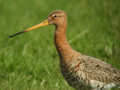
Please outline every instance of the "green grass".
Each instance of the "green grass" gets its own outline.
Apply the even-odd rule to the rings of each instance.
[[[114,66],[120,70],[120,14],[119,7],[120,0],[57,0],[59,1],[53,0],[13,0],[15,1],[9,0],[0,0],[0,90],[73,90],[65,81],[62,76],[60,72],[59,63],[59,58],[56,51],[54,44],[54,26],[43,27],[35,31],[23,34],[12,39],[8,39],[9,35],[22,30],[35,24],[37,24],[46,18],[51,11],[58,9],[62,9],[67,13],[68,17],[68,25],[67,36],[70,43],[73,48],[82,53],[88,55],[96,57],[106,61]]]

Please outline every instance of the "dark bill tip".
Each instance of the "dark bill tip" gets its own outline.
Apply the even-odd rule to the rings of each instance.
[[[26,31],[22,31],[18,32],[7,37],[10,38],[11,38],[20,34],[24,33]]]

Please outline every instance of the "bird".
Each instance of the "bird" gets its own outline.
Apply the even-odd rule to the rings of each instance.
[[[11,38],[22,33],[28,32],[36,29],[37,28],[44,26],[50,25],[54,25],[55,26],[54,39],[54,43],[60,59],[60,69],[64,78],[70,86],[74,88],[76,90],[110,90],[113,88],[120,88],[120,70],[111,65],[104,61],[90,56],[85,55],[73,49],[70,45],[66,37],[67,23],[67,16],[65,12],[66,11],[60,10],[56,10],[52,12],[48,15],[48,16],[46,20],[45,20],[39,24],[33,26],[22,31],[21,31],[9,36],[9,38]]]

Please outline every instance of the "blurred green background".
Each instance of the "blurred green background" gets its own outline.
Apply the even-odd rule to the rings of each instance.
[[[60,72],[59,63],[59,58],[56,51],[54,44],[54,26],[43,27],[35,31],[29,32],[11,39],[7,39],[9,35],[22,30],[26,28],[39,23],[43,20],[46,19],[49,13],[54,10],[61,9],[67,13],[68,17],[68,26],[67,35],[69,42],[74,49],[84,54],[95,57],[99,58],[111,64],[120,70],[120,4],[120,0],[0,0],[0,90],[73,90],[65,81]]]

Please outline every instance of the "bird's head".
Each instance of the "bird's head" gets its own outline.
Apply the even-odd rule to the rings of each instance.
[[[49,24],[60,25],[61,25],[65,24],[66,20],[66,13],[65,12],[61,10],[58,10],[53,12],[48,16],[48,20],[47,18]]]
[[[43,26],[51,25],[52,24],[58,26],[59,25],[60,26],[64,26],[62,25],[66,24],[66,13],[64,11],[60,10],[55,10],[57,11],[53,11],[48,17],[48,18],[39,24],[38,24],[26,29],[26,30],[21,31],[14,34],[8,37],[10,38],[25,32],[31,31]]]

